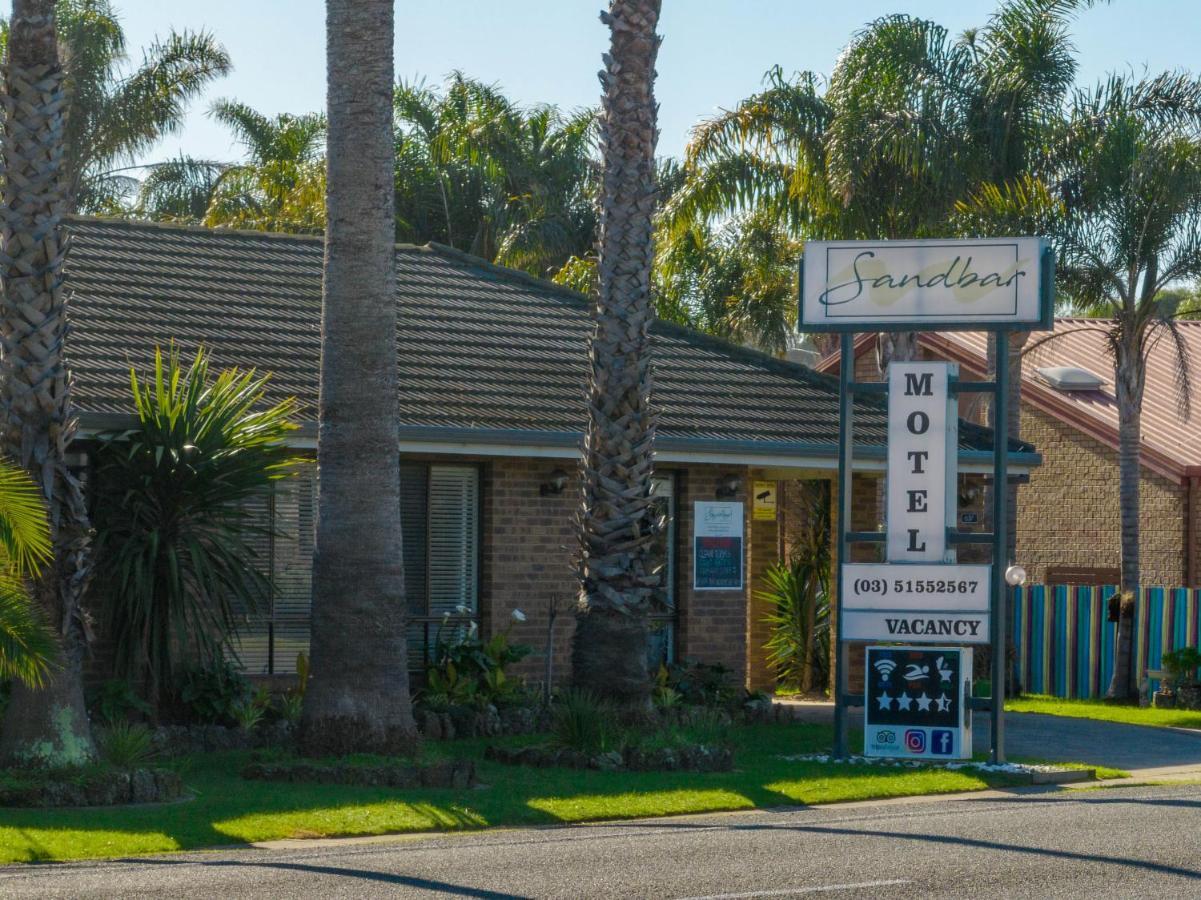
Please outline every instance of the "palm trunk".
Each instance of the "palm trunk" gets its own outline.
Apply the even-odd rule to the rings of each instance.
[[[62,659],[46,685],[38,690],[15,684],[0,740],[0,756],[73,765],[87,760],[95,753],[84,706],[81,671],[88,626],[79,602],[88,578],[90,528],[79,482],[67,468],[66,453],[76,429],[70,395],[70,378],[63,352],[68,331],[67,298],[62,275],[67,248],[61,223],[69,203],[64,171],[65,97],[56,40],[53,0],[15,0],[10,25],[4,104],[3,157],[5,176],[0,238],[0,448],[30,472],[48,502],[54,557],[34,586],[34,594],[59,636]]]
[[[1139,510],[1141,419],[1141,404],[1143,384],[1142,361],[1137,348],[1121,344],[1115,366],[1116,395],[1119,413],[1119,493],[1121,528],[1121,608],[1115,641],[1115,661],[1113,675],[1106,696],[1113,698],[1131,697],[1135,685],[1131,676],[1134,635],[1134,601],[1140,585]]]
[[[614,0],[601,20],[611,28],[611,46],[602,74],[601,146],[603,166],[600,218],[599,288],[589,352],[588,422],[582,453],[582,496],[579,522],[581,603],[573,646],[574,684],[615,700],[632,713],[649,707],[648,611],[663,574],[654,567],[652,545],[660,520],[651,496],[656,415],[651,403],[652,379],[649,328],[654,316],[649,287],[653,252],[652,219],[656,202],[654,156],[657,133],[653,86],[659,38],[656,34],[660,0]]]
[[[417,742],[408,685],[405,601],[400,532],[398,410],[392,123],[393,50],[393,5],[391,0],[327,0],[328,177],[319,440],[319,500],[312,607],[311,682],[306,690],[300,738],[304,752],[315,755],[355,752],[406,753]]]
[[[919,332],[883,332],[878,335],[877,348],[877,364],[882,374],[887,375],[888,367],[892,361],[905,362],[918,360],[918,344]]]

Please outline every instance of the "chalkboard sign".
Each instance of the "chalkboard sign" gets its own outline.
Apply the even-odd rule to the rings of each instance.
[[[699,501],[694,504],[694,590],[742,590],[744,581],[743,522],[743,504],[739,502],[715,502]]]

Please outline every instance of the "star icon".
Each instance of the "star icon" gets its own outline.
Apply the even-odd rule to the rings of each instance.
[[[940,712],[945,712],[951,707],[951,701],[944,692],[935,702]]]
[[[929,711],[932,699],[927,696],[924,691],[921,696],[916,699],[919,711]]]
[[[911,707],[913,700],[907,693],[902,693],[897,699],[897,710],[908,711]]]
[[[878,697],[878,701],[880,710],[890,710],[892,698],[885,692]]]

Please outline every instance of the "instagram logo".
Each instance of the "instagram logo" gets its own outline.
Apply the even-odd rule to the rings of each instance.
[[[925,732],[918,730],[906,730],[904,737],[904,743],[907,751],[914,753],[922,753],[926,751],[927,742]]]

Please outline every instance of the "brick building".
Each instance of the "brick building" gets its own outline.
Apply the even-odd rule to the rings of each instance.
[[[586,297],[443,247],[397,247],[402,515],[411,654],[416,666],[446,615],[477,621],[484,634],[512,626],[514,638],[538,648],[525,673],[540,678],[551,604],[560,605],[552,651],[560,674],[566,673],[573,620],[574,470],[581,435],[589,317]],[[662,322],[652,329],[656,358],[656,401],[661,409],[655,488],[670,522],[660,546],[667,573],[652,648],[654,658],[688,657],[725,664],[749,685],[766,686],[772,682],[762,659],[762,609],[752,600],[762,569],[778,559],[786,537],[791,481],[836,477],[837,382],[811,370]],[[316,440],[322,253],[321,239],[77,218],[67,280],[74,293],[71,356],[83,436],[129,421],[128,370],[149,363],[155,346],[175,340],[186,354],[204,343],[215,366],[253,366],[272,373],[271,390],[277,397],[296,396],[304,406],[296,446],[311,452]],[[273,610],[243,631],[241,656],[250,673],[287,673],[308,641],[310,574],[316,499],[315,466],[309,466],[261,510],[280,533],[262,549],[279,593]],[[754,519],[746,502],[743,588],[736,590],[693,590],[693,504],[720,498],[746,501],[755,480],[785,484],[775,518]],[[886,432],[883,404],[862,399],[855,412],[865,479],[883,470]],[[985,472],[991,464],[991,432],[966,423],[960,431],[962,467]],[[880,520],[869,481],[858,503],[868,529]],[[1014,445],[1013,461],[1018,468],[1038,462],[1030,447]]]
[[[1105,320],[1060,318],[1055,321],[1054,339],[1035,332],[1027,341],[1022,360],[1021,438],[1037,447],[1043,461],[1018,492],[1016,560],[1026,568],[1033,583],[1116,583],[1120,572],[1120,513],[1118,491],[1118,417],[1112,363],[1105,345]],[[1166,336],[1149,350],[1142,418],[1140,505],[1140,555],[1144,585],[1201,587],[1201,423],[1196,412],[1186,415],[1180,407],[1175,347]],[[918,341],[922,358],[958,362],[963,379],[983,379],[986,372],[987,334],[980,332],[923,333]],[[1194,403],[1201,403],[1201,322],[1181,321],[1178,325],[1189,360],[1188,378]],[[874,335],[863,335],[856,343],[857,377],[878,378]],[[983,422],[985,410],[974,396],[961,407],[961,416]],[[838,371],[837,357],[819,362],[819,371]]]

